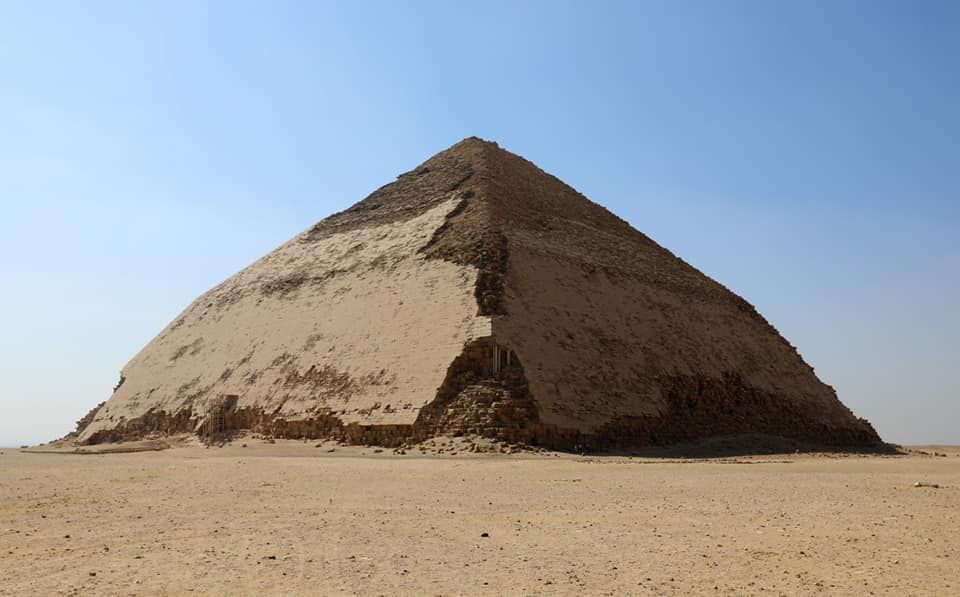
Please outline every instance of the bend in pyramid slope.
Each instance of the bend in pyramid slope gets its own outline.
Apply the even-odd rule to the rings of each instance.
[[[125,367],[122,385],[80,436],[81,441],[99,441],[159,432],[252,429],[285,436],[327,437],[392,445],[441,433],[472,433],[557,447],[642,445],[692,441],[719,435],[768,434],[828,445],[867,446],[881,442],[869,424],[854,417],[795,351],[747,302],[693,268],[617,217],[526,160],[479,139],[469,138],[438,154],[342,213],[332,215],[200,298]]]

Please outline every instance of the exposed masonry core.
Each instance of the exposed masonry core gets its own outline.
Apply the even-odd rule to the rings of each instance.
[[[478,306],[478,316],[505,315],[504,294],[505,278],[508,266],[508,242],[504,233],[470,224],[485,218],[486,210],[472,189],[459,194],[460,203],[448,216],[446,222],[436,230],[430,242],[419,251],[430,258],[442,259],[461,265],[467,265],[478,269],[474,293]]]
[[[399,176],[396,181],[379,189],[355,205],[320,222],[309,230],[305,241],[311,242],[361,227],[378,225],[400,221],[452,197],[460,199],[455,209],[448,214],[446,222],[435,231],[432,238],[419,252],[432,259],[442,259],[460,265],[472,266],[478,270],[475,287],[479,316],[504,315],[504,286],[508,257],[506,236],[500,231],[486,224],[491,218],[488,205],[489,186],[470,161],[440,155],[445,159],[435,159],[416,169]],[[286,292],[308,281],[303,275],[280,282],[264,290],[268,292]]]
[[[517,437],[526,435],[526,430],[539,424],[538,409],[530,393],[520,360],[508,356],[513,353],[509,348],[498,345],[492,338],[484,338],[468,344],[461,355],[451,364],[435,399],[421,410],[414,425],[437,433],[457,435],[471,434],[514,442]]]
[[[105,401],[98,404],[84,415],[81,419],[76,422],[74,431],[69,433],[60,439],[60,441],[71,441],[77,439],[91,423],[98,412],[102,408],[106,402]],[[124,382],[123,377],[121,377],[120,381],[114,389],[114,392]]]

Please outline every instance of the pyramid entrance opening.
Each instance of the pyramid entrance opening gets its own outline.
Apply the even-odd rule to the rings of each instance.
[[[236,395],[229,394],[223,395],[214,400],[207,406],[205,415],[200,420],[197,431],[198,435],[203,439],[207,441],[212,441],[224,438],[230,429],[229,428],[227,419],[229,414],[235,409],[240,396]]]
[[[504,348],[495,342],[492,344],[491,351],[492,371],[495,376],[502,376],[505,372],[509,370],[512,364],[512,357],[513,351],[508,348]]]

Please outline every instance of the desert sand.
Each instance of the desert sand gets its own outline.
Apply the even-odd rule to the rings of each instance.
[[[916,448],[901,456],[806,454],[696,459],[532,453],[500,454],[464,452],[464,445],[407,450],[405,454],[370,447],[247,438],[209,449],[188,439],[166,450],[104,454],[38,453],[5,448],[0,455],[0,595],[106,594],[113,595],[467,594],[550,595],[585,594],[860,595],[957,595],[960,585],[960,448]]]

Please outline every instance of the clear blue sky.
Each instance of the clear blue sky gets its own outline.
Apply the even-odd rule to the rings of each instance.
[[[931,1],[659,2],[168,2],[0,2],[0,277],[0,445],[41,442],[65,433],[91,406],[108,397],[122,366],[193,298],[295,234],[467,135],[483,136],[538,163],[749,300],[791,341],[844,402],[893,442],[960,442],[960,3]]]

